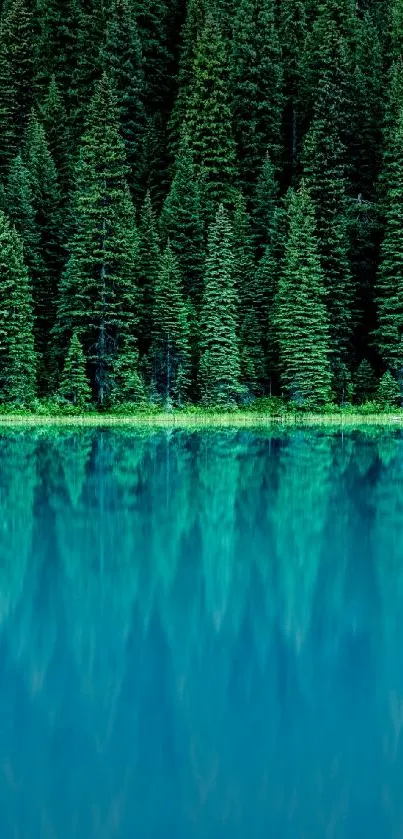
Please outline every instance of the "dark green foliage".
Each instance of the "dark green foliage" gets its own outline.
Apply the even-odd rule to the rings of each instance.
[[[234,278],[238,304],[241,374],[241,380],[249,393],[256,395],[261,392],[265,375],[265,362],[263,348],[263,335],[260,320],[260,314],[264,303],[263,294],[263,288],[256,270],[254,258],[254,246],[250,220],[243,195],[239,193],[236,198],[233,225]]]
[[[375,391],[367,361],[377,370],[387,370],[403,387],[403,69],[403,0],[116,0],[4,0],[0,5],[0,206],[22,240],[34,311],[33,331],[37,389],[40,397],[57,393],[70,342],[75,334],[81,344],[95,406],[133,405],[154,397],[168,405],[187,400],[227,404],[283,392],[303,405],[367,400]],[[172,297],[178,342],[177,361],[169,361],[155,330],[162,321],[161,299]]]
[[[91,402],[91,390],[86,371],[86,361],[81,343],[76,331],[74,332],[70,342],[59,386],[59,395],[64,399],[71,402],[75,407],[84,408]]]
[[[377,285],[378,325],[376,336],[380,354],[384,362],[400,376],[403,363],[402,347],[403,333],[403,230],[402,223],[403,201],[403,110],[396,124],[387,166],[387,193],[385,205],[385,233],[381,250],[381,258]]]
[[[142,51],[133,8],[129,0],[113,0],[108,20],[105,39],[101,52],[101,62],[103,70],[107,73],[111,85],[116,96],[119,111],[121,132],[125,142],[127,162],[130,168],[129,183],[137,198],[140,191],[141,163],[146,125],[146,117],[144,101],[145,95],[145,84]]]
[[[34,206],[30,177],[27,169],[19,154],[12,163],[9,170],[9,174],[4,194],[4,207],[7,211],[8,216],[21,236],[24,248],[24,260],[29,271],[34,289],[40,282],[45,268],[41,252],[41,238]]]
[[[307,186],[314,203],[317,225],[318,245],[325,277],[331,326],[332,350],[336,366],[346,363],[351,341],[354,292],[349,255],[348,209],[347,204],[346,149],[340,134],[340,92],[337,86],[337,73],[323,75],[319,83],[313,121],[304,141],[304,170]]]
[[[235,158],[235,145],[232,132],[232,122],[228,78],[228,60],[226,44],[220,30],[219,23],[212,13],[209,13],[198,42],[194,68],[192,95],[189,102],[186,123],[195,162],[202,170],[204,187],[203,192],[206,216],[209,221],[215,217],[219,202],[231,200],[236,173]]]
[[[388,370],[382,377],[377,390],[376,396],[376,400],[381,407],[385,409],[386,408],[401,407],[402,401],[401,389],[399,384],[390,372]]]
[[[278,165],[280,156],[281,138],[281,122],[283,107],[282,84],[282,68],[280,46],[275,21],[275,0],[239,0],[234,17],[230,64],[230,83],[235,136],[238,150],[240,179],[245,194],[251,193],[259,175],[263,157],[267,151],[272,161]]]
[[[146,88],[146,104],[148,113],[153,114],[159,109],[165,112],[171,104],[172,72],[172,56],[170,52],[168,32],[169,28],[169,7],[166,0],[132,0],[132,4],[137,23],[144,60]]]
[[[40,237],[38,253],[40,268],[34,276],[33,294],[34,302],[36,347],[39,359],[38,380],[40,393],[47,393],[54,383],[54,353],[51,340],[51,331],[54,325],[56,313],[58,283],[63,264],[64,254],[62,247],[63,229],[61,206],[61,197],[55,164],[51,156],[42,124],[33,112],[30,118],[24,139],[22,157],[28,175],[36,226]]]
[[[144,383],[139,371],[139,354],[137,345],[137,341],[134,335],[127,335],[122,338],[117,349],[113,362],[113,366],[111,396],[111,402],[115,405],[122,403],[126,404],[131,403],[137,404],[145,401],[145,392]]]
[[[138,270],[139,296],[139,349],[143,358],[148,355],[152,339],[152,314],[154,302],[154,291],[160,267],[160,245],[155,214],[152,205],[150,193],[147,192],[142,208],[140,218],[139,235]]]
[[[23,244],[21,238],[5,217],[4,213],[0,211],[0,398],[2,402],[24,405],[29,404],[36,395],[36,356],[34,346],[32,297],[30,280],[23,256]]]
[[[216,217],[209,230],[205,275],[205,286],[202,315],[200,378],[200,390],[204,404],[230,404],[237,400],[241,392],[240,383],[240,355],[239,351],[237,298],[234,273],[234,249],[232,229],[225,208],[220,204]]]
[[[305,44],[308,30],[308,12],[306,0],[282,0],[280,7],[280,20],[279,33],[281,46],[285,96],[284,121],[286,145],[286,157],[285,161],[293,177],[295,177],[301,141],[302,117],[301,89],[303,85],[303,65]]]
[[[68,127],[66,111],[61,94],[56,82],[55,76],[52,76],[47,93],[46,97],[40,111],[41,122],[45,131],[48,147],[57,171],[58,181],[62,193],[66,194],[70,185],[70,181],[72,158],[71,144]]]
[[[269,154],[267,152],[264,157],[256,187],[252,205],[252,213],[254,232],[259,254],[262,254],[264,248],[271,239],[274,216],[278,202],[279,187],[275,177],[275,170]]]
[[[73,73],[76,67],[78,52],[78,37],[80,4],[79,0],[37,0],[38,20],[39,31],[37,45],[38,62],[37,73],[37,83],[44,96],[53,75],[57,80],[57,85],[65,97],[69,94]]]
[[[138,313],[138,296],[136,282],[138,251],[138,236],[134,219],[134,213],[126,181],[127,168],[123,143],[118,130],[118,109],[105,75],[98,86],[91,105],[87,130],[84,135],[75,177],[76,188],[74,213],[75,229],[68,248],[68,262],[61,280],[56,335],[61,346],[65,345],[71,334],[76,331],[83,345],[89,364],[91,379],[99,405],[104,406],[109,399],[113,383],[113,366],[121,341],[137,333]]]
[[[300,406],[319,407],[329,402],[331,397],[330,346],[329,324],[325,303],[325,280],[318,251],[313,204],[307,189],[304,184],[297,193],[291,192],[289,207],[289,231],[285,251],[283,270],[280,277],[275,307],[275,317],[280,355],[281,381],[286,395]]]
[[[354,399],[359,405],[373,399],[376,384],[376,380],[374,372],[370,364],[367,359],[363,359],[356,371],[354,377]]]
[[[204,260],[204,228],[201,210],[200,192],[196,168],[194,164],[187,136],[183,135],[177,162],[176,170],[169,193],[164,204],[160,221],[161,230],[165,240],[169,239],[173,251],[177,259],[183,280],[185,295],[189,297],[196,306],[200,306],[202,291]]]
[[[204,25],[206,5],[206,0],[188,0],[186,17],[181,34],[181,44],[178,77],[178,92],[173,107],[169,124],[169,128],[172,156],[176,157],[179,148],[182,128],[187,118],[187,114],[192,95],[193,68],[198,40]]]
[[[190,383],[190,361],[189,330],[187,320],[187,310],[184,302],[181,278],[178,263],[169,242],[161,258],[155,289],[153,315],[152,376],[153,389],[163,400],[167,408],[173,404],[181,405],[186,400]]]
[[[33,25],[32,14],[25,0],[13,0],[6,7],[1,19],[0,30],[0,173],[4,171],[19,149],[33,99],[34,59]]]

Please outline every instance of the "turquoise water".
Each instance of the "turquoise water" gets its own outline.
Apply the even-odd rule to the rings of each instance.
[[[257,431],[151,432],[68,431],[14,431],[0,433],[0,834],[3,839],[213,839],[355,839],[403,836],[403,440],[402,434],[324,434],[306,430],[271,434]]]

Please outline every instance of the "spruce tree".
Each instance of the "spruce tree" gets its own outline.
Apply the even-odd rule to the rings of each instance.
[[[213,14],[209,12],[198,42],[194,66],[194,74],[191,97],[188,106],[186,126],[196,165],[202,170],[204,187],[203,192],[207,220],[211,221],[215,216],[219,202],[229,201],[233,196],[233,189],[236,173],[236,164],[235,145],[232,130],[232,117],[230,99],[228,73],[228,61],[226,43],[220,31],[219,22]]]
[[[257,245],[258,255],[262,255],[264,249],[270,240],[274,216],[278,202],[279,187],[276,179],[274,166],[268,153],[266,153],[263,160],[252,203],[252,215],[254,234]]]
[[[13,0],[4,9],[0,26],[0,172],[4,173],[10,162],[19,151],[22,137],[28,118],[33,99],[34,57],[33,25],[32,14],[25,0]]]
[[[381,250],[381,256],[377,284],[378,327],[376,334],[377,344],[382,360],[401,378],[403,369],[402,340],[403,336],[403,231],[401,222],[403,209],[403,108],[397,122],[387,163],[387,192],[385,204],[385,230]]]
[[[80,0],[37,0],[37,21],[39,30],[37,40],[37,65],[36,84],[43,96],[45,95],[51,80],[54,75],[57,87],[67,102],[73,74],[76,67],[78,55],[78,39]]]
[[[60,382],[58,393],[64,399],[70,402],[76,407],[83,409],[88,406],[91,400],[91,390],[86,371],[86,359],[76,330],[72,336],[68,349],[66,358]]]
[[[29,183],[35,215],[36,228],[40,235],[38,258],[40,262],[40,270],[34,278],[33,294],[34,300],[36,349],[40,363],[38,370],[38,383],[40,393],[46,393],[53,384],[52,379],[55,373],[51,332],[54,326],[56,314],[58,284],[63,264],[64,255],[62,247],[63,229],[61,210],[61,198],[56,168],[49,149],[43,127],[34,113],[30,117],[25,135],[22,151],[22,159],[29,178]]]
[[[358,404],[362,404],[367,401],[372,399],[375,391],[375,385],[376,383],[374,371],[367,359],[363,359],[356,370],[354,378],[354,396],[355,400]]]
[[[56,82],[55,76],[52,76],[47,93],[46,97],[40,110],[40,119],[45,132],[48,148],[56,168],[58,181],[61,190],[64,195],[68,192],[70,185],[70,180],[72,161],[72,152],[68,126],[67,115],[61,94]]]
[[[160,218],[160,227],[165,240],[169,239],[173,251],[177,259],[180,271],[183,279],[185,296],[190,298],[193,304],[199,307],[201,302],[204,264],[204,227],[201,210],[201,201],[197,173],[193,160],[186,133],[182,139],[177,161],[175,175],[171,185],[170,191],[165,201]]]
[[[125,141],[126,155],[130,170],[128,181],[137,200],[140,192],[140,171],[142,150],[146,125],[146,117],[144,101],[145,95],[145,84],[142,51],[133,7],[129,0],[113,0],[108,20],[105,38],[100,57],[102,69],[107,75],[116,96],[119,112],[121,133]]]
[[[296,175],[301,140],[302,126],[302,120],[301,87],[303,79],[303,60],[309,20],[308,10],[306,0],[282,0],[280,7],[280,17],[279,34],[281,47],[283,66],[285,107],[284,112],[284,121],[286,145],[286,162],[292,178]]]
[[[158,111],[168,113],[172,102],[172,88],[173,76],[172,57],[169,47],[169,7],[166,0],[134,0],[133,6],[138,28],[144,60],[146,91],[145,97],[147,112],[151,115]]]
[[[73,216],[75,220],[75,229],[68,246],[68,261],[61,280],[57,320],[55,334],[62,347],[72,332],[77,331],[89,363],[89,370],[99,406],[104,406],[109,399],[113,383],[113,365],[122,339],[137,335],[138,309],[138,297],[136,279],[138,252],[138,236],[134,219],[134,212],[126,181],[127,167],[123,142],[119,133],[119,114],[107,79],[104,75],[98,85],[91,104],[87,128],[84,134],[75,176],[76,185]]]
[[[184,302],[181,278],[178,264],[169,242],[162,255],[155,288],[153,315],[153,344],[152,348],[153,386],[163,399],[166,406],[170,406],[174,403],[180,405],[186,400],[190,383],[190,359],[189,332],[187,320],[187,310]]]
[[[289,230],[285,250],[283,270],[280,275],[275,308],[275,319],[280,355],[281,380],[285,392],[297,405],[318,408],[329,402],[331,397],[330,344],[329,322],[325,302],[325,280],[320,261],[316,235],[314,208],[307,187],[303,184],[298,192],[291,191],[289,203]]]
[[[243,190],[246,195],[250,194],[259,175],[263,157],[267,151],[272,161],[278,166],[280,160],[281,140],[281,123],[283,110],[281,53],[277,29],[275,23],[275,0],[240,0],[235,13],[231,46],[230,67],[230,82],[235,136],[238,150],[240,181]]]
[[[199,375],[199,383],[203,402],[207,405],[232,404],[237,400],[242,390],[240,386],[240,361],[238,329],[237,293],[235,287],[233,237],[231,226],[227,212],[221,203],[214,221],[209,227],[203,305],[201,321],[201,355]]]
[[[139,404],[145,401],[145,391],[144,382],[139,369],[139,354],[137,340],[134,335],[124,335],[117,348],[113,362],[111,397],[111,402],[115,405],[127,403]]]
[[[331,328],[333,363],[336,392],[342,394],[347,373],[346,368],[352,332],[354,291],[349,252],[350,246],[348,223],[346,149],[340,135],[340,92],[337,88],[337,75],[332,67],[319,81],[313,121],[304,141],[303,160],[306,183],[314,203],[317,223],[318,243],[325,277]]]
[[[206,9],[206,0],[189,0],[186,11],[186,16],[181,33],[181,43],[178,76],[178,91],[169,120],[169,131],[171,158],[176,159],[179,149],[183,127],[185,123],[192,94],[193,74],[193,67],[196,55],[198,40],[204,25]]]
[[[401,407],[402,401],[401,387],[389,370],[387,371],[380,380],[376,395],[376,400],[383,409],[390,409],[394,407]]]
[[[29,271],[34,290],[40,283],[45,268],[41,252],[41,238],[34,206],[32,189],[29,174],[19,153],[11,165],[8,178],[4,192],[4,210],[22,238],[24,249],[24,260]]]
[[[26,405],[36,396],[36,356],[34,347],[32,294],[29,276],[24,262],[22,239],[11,225],[4,214],[0,210],[0,398],[2,402]]]
[[[138,272],[139,294],[139,350],[143,359],[147,358],[150,348],[152,339],[151,332],[152,314],[154,303],[154,291],[160,267],[160,244],[155,213],[152,204],[150,193],[147,192],[140,215],[139,232]]]
[[[254,245],[251,227],[250,219],[246,209],[246,203],[242,193],[238,193],[235,203],[233,226],[234,278],[237,295],[239,316],[239,340],[240,346],[241,380],[250,394],[257,395],[262,389],[265,372],[265,365],[263,349],[263,338],[260,320],[260,314],[263,303],[262,289],[256,269],[254,258]]]

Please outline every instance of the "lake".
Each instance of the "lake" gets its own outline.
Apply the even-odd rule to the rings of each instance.
[[[11,430],[0,431],[0,834],[3,839],[267,839],[389,839],[403,835],[403,437],[401,433],[296,430],[156,431],[72,430]]]

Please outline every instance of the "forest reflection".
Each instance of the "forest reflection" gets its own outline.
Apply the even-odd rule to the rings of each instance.
[[[0,438],[0,805],[2,838],[139,837],[183,839],[252,839],[266,835],[282,839],[401,836],[403,817],[401,782],[403,767],[403,436],[399,433],[212,431],[3,431]]]

